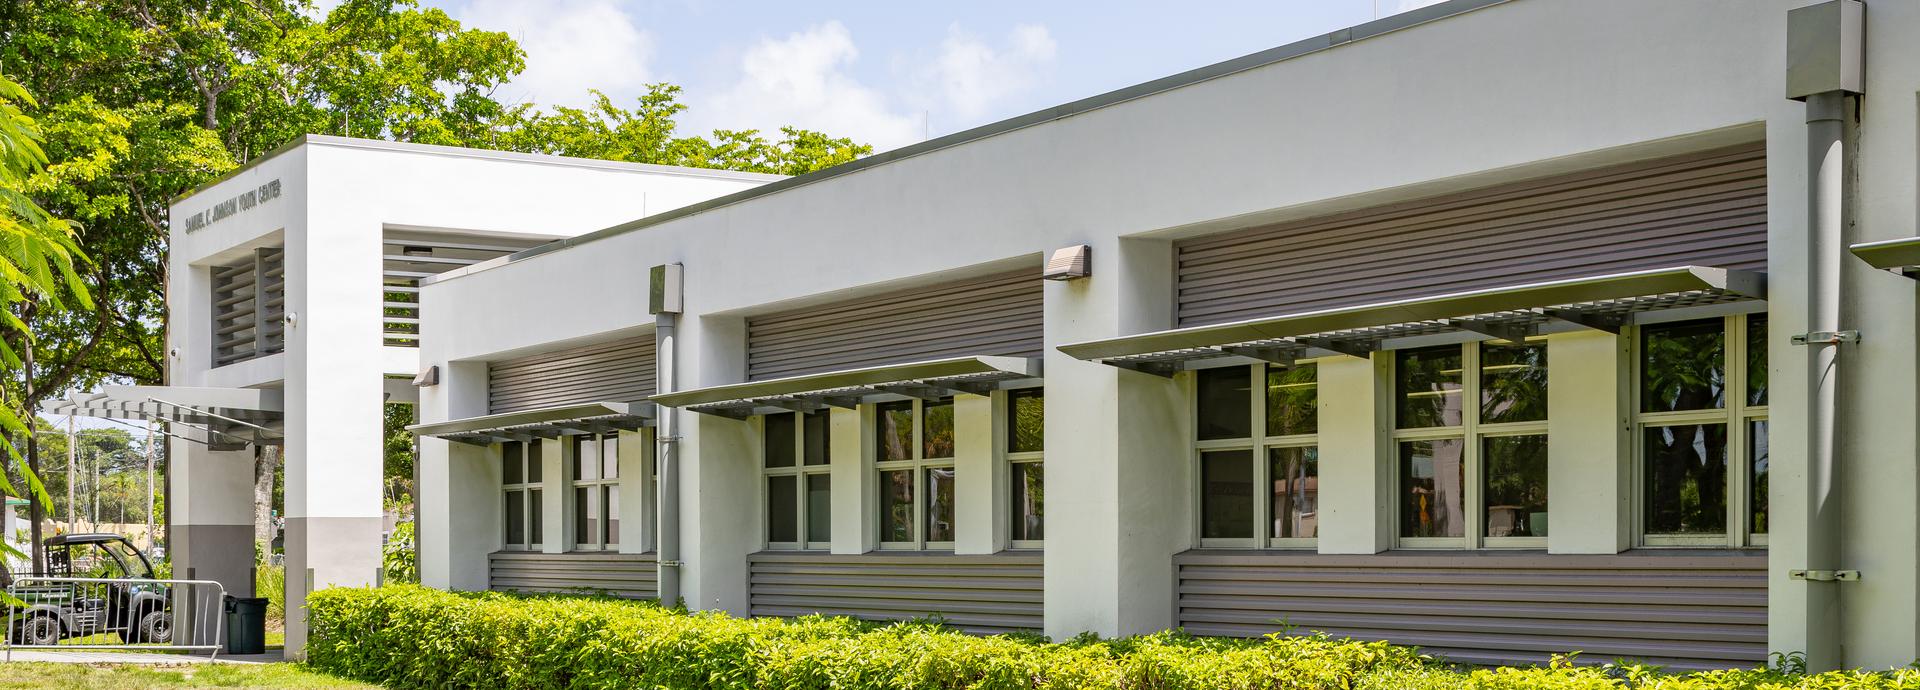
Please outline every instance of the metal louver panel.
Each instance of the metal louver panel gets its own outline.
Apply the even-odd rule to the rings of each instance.
[[[628,402],[644,400],[655,393],[655,346],[653,334],[489,363],[489,410],[493,414],[589,402]]]
[[[284,351],[285,272],[283,248],[256,249],[251,258],[230,265],[212,268],[212,325],[214,366],[222,366]]]
[[[875,621],[911,620],[937,614],[962,631],[984,634],[1040,630],[1043,626],[1043,556],[1036,552],[1003,552],[991,555],[960,555],[933,553],[913,553],[841,555],[812,552],[764,552],[748,555],[750,613],[755,616],[840,615]]]
[[[1034,357],[1042,356],[1042,283],[1036,270],[1025,270],[748,318],[748,380],[760,380],[837,370],[965,356],[994,355]]]
[[[1767,221],[1764,147],[1756,144],[1545,178],[1184,241],[1176,246],[1176,317],[1183,327],[1484,288],[1679,265],[1765,270]]]
[[[622,598],[643,599],[657,597],[657,567],[655,555],[606,552],[578,552],[553,554],[537,552],[500,551],[489,554],[489,590],[531,593],[563,593],[567,594],[600,593]]]

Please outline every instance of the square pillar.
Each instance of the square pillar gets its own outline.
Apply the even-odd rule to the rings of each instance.
[[[571,472],[573,445],[568,437],[553,439],[539,439],[533,442],[541,446],[541,461],[543,502],[541,507],[542,533],[541,552],[551,554],[564,553],[570,549],[574,539],[572,517],[567,509],[571,501]]]
[[[1004,494],[1007,470],[997,453],[993,396],[963,395],[954,397],[956,439],[955,448],[956,554],[992,554],[1004,549],[1007,541],[1005,512],[996,499]]]
[[[504,540],[501,476],[502,469],[497,446],[480,446],[424,437],[419,439],[416,534],[419,541],[421,583],[426,586],[459,591],[481,591],[489,588],[489,554],[500,549]],[[442,384],[421,389],[420,418],[438,420],[459,419],[487,414],[487,370],[485,362],[453,362],[442,365]]]
[[[1598,331],[1580,331],[1548,335],[1548,495],[1550,513],[1548,551],[1554,554],[1614,554],[1632,547],[1633,502],[1631,421],[1633,384],[1629,337]]]
[[[1393,445],[1388,439],[1391,353],[1376,353],[1372,358],[1342,357],[1320,360],[1318,365],[1319,425],[1319,523],[1318,552],[1329,554],[1374,554],[1392,547],[1394,534],[1391,506],[1393,494]]]
[[[176,578],[219,581],[229,595],[254,596],[254,503],[253,499],[254,447],[237,450],[212,450],[200,443],[169,438],[171,457],[170,470],[173,492],[166,507],[170,515],[168,540]],[[175,425],[175,432],[204,438],[204,433]]]
[[[864,420],[872,414],[869,406],[851,410],[835,408],[829,411],[829,442],[831,486],[831,553],[847,555],[867,553],[877,547],[878,539],[876,521],[868,517],[877,514],[877,494],[870,452],[871,436],[865,432]]]
[[[623,431],[618,434],[619,509],[619,552],[634,554],[652,552],[657,545],[655,507],[653,495],[652,459],[654,430],[650,428],[632,432]]]

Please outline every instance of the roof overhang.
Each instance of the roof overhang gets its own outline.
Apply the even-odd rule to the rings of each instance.
[[[1889,270],[1910,278],[1920,278],[1920,236],[1855,244],[1850,247],[1850,251],[1856,256],[1875,268]]]
[[[205,439],[187,438],[220,449],[233,449],[249,444],[276,444],[283,439],[283,393],[277,389],[227,388],[173,386],[118,386],[108,385],[95,392],[75,393],[66,398],[42,401],[40,411],[50,414],[82,416],[127,421],[152,421],[186,425],[205,432]]]
[[[1043,374],[1040,359],[999,356],[970,356],[827,372],[683,391],[655,396],[653,400],[662,405],[733,418],[788,411],[812,412],[829,407],[853,408],[873,397],[941,398],[959,393],[986,394],[1011,382],[1036,379]]]
[[[1059,350],[1075,358],[1166,376],[1200,362],[1232,357],[1288,364],[1311,349],[1365,357],[1388,339],[1465,332],[1514,341],[1540,332],[1548,323],[1559,322],[1615,332],[1641,312],[1765,299],[1765,276],[1761,273],[1708,267],[1684,266],[1538,283],[1307,312],[1214,325],[1178,329],[1060,346]]]
[[[412,425],[406,428],[417,435],[476,445],[489,445],[494,443],[635,430],[653,424],[654,408],[652,402],[591,402],[480,416],[447,421]]]

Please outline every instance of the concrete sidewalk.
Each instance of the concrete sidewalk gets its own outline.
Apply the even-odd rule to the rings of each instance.
[[[212,663],[254,664],[283,662],[282,650],[270,648],[263,654],[239,655],[222,654],[212,659],[205,653],[171,653],[77,649],[73,651],[40,649],[17,649],[12,651],[10,660],[17,662],[46,662],[92,664],[176,665],[181,664]]]

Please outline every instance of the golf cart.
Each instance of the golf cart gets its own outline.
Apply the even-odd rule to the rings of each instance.
[[[14,575],[0,564],[0,585],[22,601],[9,612],[14,643],[26,645],[53,645],[64,639],[114,632],[127,644],[155,643],[165,644],[171,641],[172,617],[168,603],[168,592],[164,586],[139,580],[154,580],[152,564],[124,537],[114,533],[55,535],[44,540],[49,577],[129,580],[124,583],[29,582],[24,586],[14,587]]]

